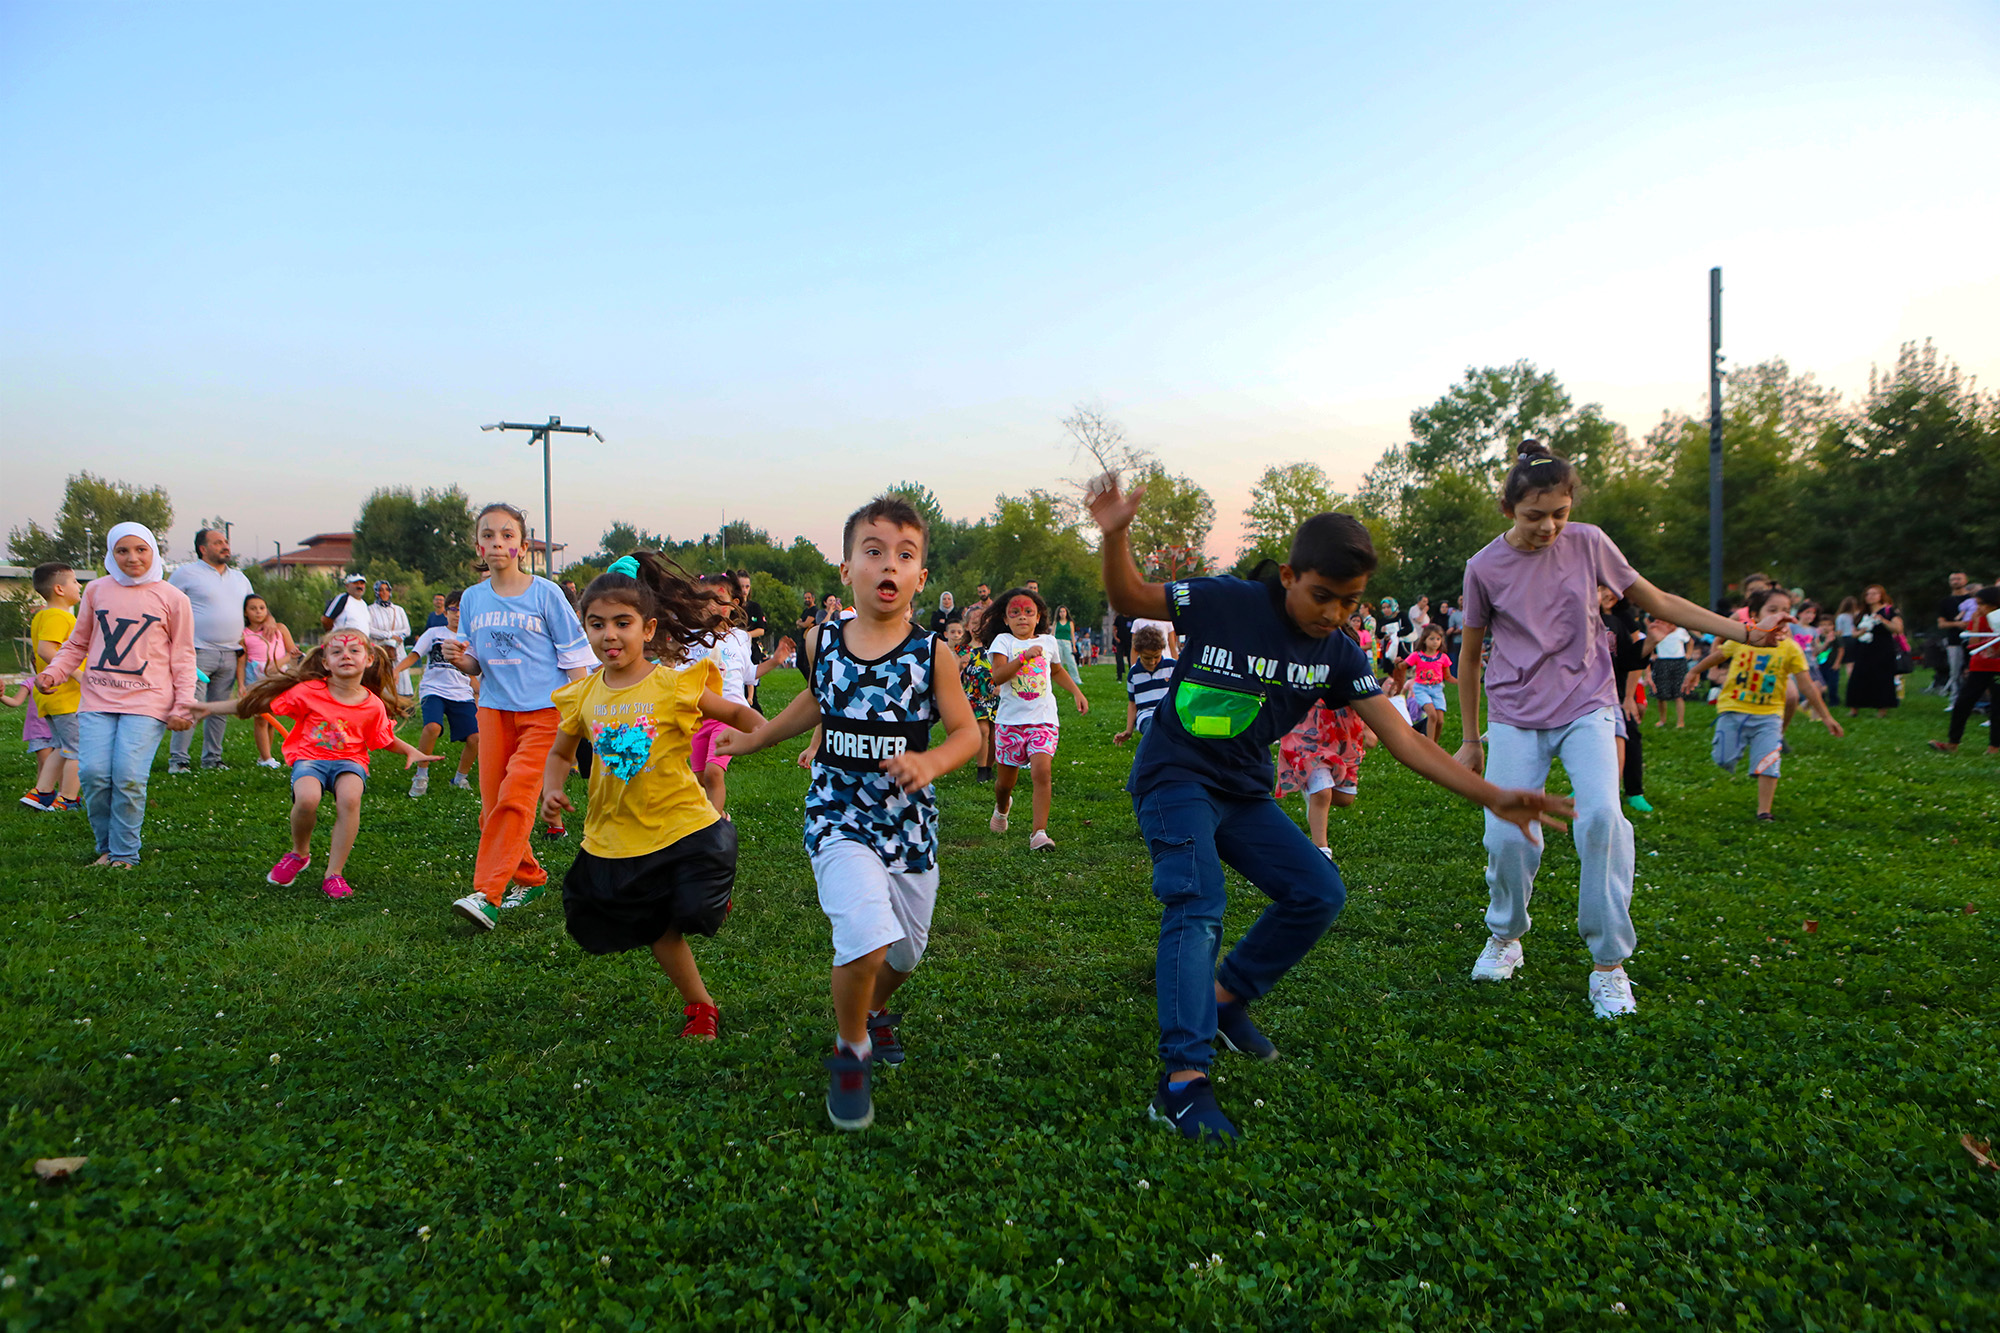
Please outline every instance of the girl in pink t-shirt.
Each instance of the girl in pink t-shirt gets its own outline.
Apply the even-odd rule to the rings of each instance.
[[[1732,641],[1771,646],[1785,633],[1728,620],[1654,587],[1631,568],[1610,538],[1594,526],[1570,521],[1579,481],[1574,467],[1538,441],[1527,440],[1504,481],[1499,506],[1512,525],[1466,563],[1459,684],[1465,739],[1458,760],[1502,787],[1543,787],[1552,761],[1560,758],[1574,788],[1574,836],[1580,864],[1578,926],[1596,962],[1588,990],[1596,1016],[1610,1018],[1637,1011],[1622,963],[1637,947],[1629,910],[1634,866],[1633,832],[1621,809],[1616,727],[1620,703],[1599,605],[1599,583],[1655,616]],[[1486,823],[1489,940],[1472,970],[1474,980],[1508,980],[1524,959],[1521,937],[1531,926],[1527,909],[1543,848],[1515,826],[1489,817]],[[1478,724],[1482,684],[1490,718],[1484,746]],[[1491,664],[1482,665],[1482,646],[1491,633]]]
[[[404,755],[407,767],[435,762],[443,756],[425,755],[393,733],[393,720],[408,710],[409,700],[396,694],[393,658],[356,629],[335,629],[292,667],[267,673],[238,698],[192,704],[196,715],[279,716],[295,719],[283,750],[292,767],[291,851],[278,860],[267,875],[268,883],[288,887],[310,863],[310,845],[323,795],[331,790],[337,807],[322,890],[329,898],[342,899],[354,892],[342,873],[358,833],[359,806],[368,775],[370,751],[392,750]]]
[[[1413,725],[1422,724],[1430,740],[1436,744],[1441,736],[1443,716],[1447,707],[1444,685],[1456,682],[1450,658],[1445,651],[1445,633],[1442,627],[1431,623],[1419,630],[1416,650],[1405,659],[1412,679],[1408,689],[1407,708]]]

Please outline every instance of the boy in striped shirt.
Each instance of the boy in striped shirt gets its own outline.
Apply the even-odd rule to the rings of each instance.
[[[1164,657],[1165,637],[1157,627],[1149,625],[1137,630],[1132,639],[1137,662],[1128,672],[1128,708],[1126,729],[1114,736],[1114,744],[1120,744],[1134,736],[1143,738],[1151,722],[1156,707],[1165,699],[1176,663],[1174,659]]]

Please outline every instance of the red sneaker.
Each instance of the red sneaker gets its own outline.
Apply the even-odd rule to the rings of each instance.
[[[274,865],[267,875],[267,882],[279,886],[289,886],[294,882],[300,872],[310,864],[310,856],[288,852]]]
[[[719,1009],[712,1005],[695,1003],[686,1005],[683,1011],[687,1021],[679,1035],[683,1038],[707,1041],[717,1040],[719,1033]]]
[[[352,895],[354,891],[344,877],[339,875],[327,875],[322,882],[322,890],[330,899],[343,899]]]

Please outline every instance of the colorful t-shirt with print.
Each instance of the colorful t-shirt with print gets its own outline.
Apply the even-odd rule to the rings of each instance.
[[[1442,685],[1449,673],[1450,659],[1446,654],[1412,653],[1406,660],[1406,665],[1412,670],[1414,683],[1420,685]]]
[[[1297,627],[1284,610],[1285,591],[1275,579],[1251,581],[1219,576],[1167,583],[1166,594],[1183,644],[1167,699],[1160,704],[1135,760],[1126,788],[1139,798],[1163,783],[1193,781],[1225,796],[1268,800],[1276,782],[1269,748],[1298,724],[1316,701],[1336,708],[1381,693],[1362,648],[1344,632],[1316,639]]]
[[[276,716],[297,719],[282,747],[288,764],[308,760],[352,761],[368,769],[370,751],[387,748],[396,742],[391,723],[381,699],[369,692],[359,703],[345,704],[333,698],[326,680],[310,680],[290,687],[273,700],[268,711]]]
[[[1808,670],[1807,658],[1790,636],[1774,647],[1759,647],[1738,643],[1726,644],[1728,656],[1724,664],[1724,683],[1717,703],[1718,711],[1770,715],[1781,714],[1785,700],[1785,683],[1792,675]]]
[[[998,725],[1059,725],[1060,719],[1053,683],[1053,665],[1060,661],[1060,643],[1052,633],[1021,639],[1004,632],[995,637],[988,650],[990,656],[1004,655],[1010,662],[1020,659],[1029,647],[1040,648],[1039,654],[1025,660],[1014,675],[998,685],[998,706],[995,720]]]
[[[677,669],[658,666],[636,684],[618,690],[607,687],[602,670],[556,689],[552,698],[562,732],[590,739],[594,754],[582,847],[605,859],[648,855],[714,823],[719,818],[690,767],[691,737],[701,723],[700,702],[704,690],[721,690],[722,674],[711,658]]]
[[[50,641],[60,645],[66,642],[76,623],[76,615],[67,608],[46,606],[32,618],[30,633],[33,644]],[[50,692],[34,691],[34,700],[37,711],[43,718],[79,711],[81,685],[73,677]],[[38,669],[46,669],[52,659],[43,657],[38,650],[34,653]]]

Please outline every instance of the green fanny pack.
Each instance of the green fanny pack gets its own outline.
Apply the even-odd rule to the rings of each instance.
[[[1206,739],[1233,739],[1247,731],[1255,721],[1261,709],[1263,697],[1259,694],[1219,687],[1184,678],[1177,687],[1174,701],[1177,718],[1189,735]]]

